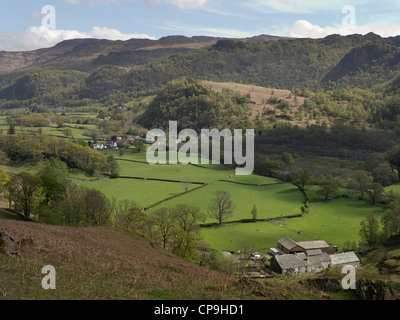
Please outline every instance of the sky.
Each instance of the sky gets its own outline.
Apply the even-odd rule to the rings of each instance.
[[[339,34],[346,35],[355,33],[364,34],[373,32],[384,37],[400,35],[400,0],[248,0],[244,1],[234,0],[12,0],[0,0],[0,51],[22,51],[50,47],[64,40],[76,38],[95,38],[115,40],[126,40],[132,38],[144,38],[157,39],[170,35],[183,35],[188,37],[202,35],[233,38],[244,38],[264,34],[292,37],[322,38],[331,34]]]

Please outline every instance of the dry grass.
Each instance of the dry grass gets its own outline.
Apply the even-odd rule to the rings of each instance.
[[[292,116],[299,111],[299,106],[304,104],[305,97],[297,96],[297,105],[296,107],[295,96],[293,93],[290,98],[291,91],[287,90],[267,88],[253,85],[249,85],[230,82],[221,82],[203,81],[203,84],[210,86],[217,92],[221,92],[223,88],[227,88],[245,95],[250,94],[251,100],[256,104],[250,104],[252,111],[252,120],[258,114],[262,115],[264,108],[276,109],[276,105],[268,104],[268,100],[271,96],[275,96],[280,99],[284,99],[290,103]],[[306,120],[305,117],[303,121],[295,120],[289,121],[304,128],[308,124],[314,124],[317,120]],[[277,114],[280,115],[281,111],[277,109]],[[264,116],[265,118],[269,118],[269,116]],[[324,120],[328,122],[328,119],[322,119]]]
[[[259,280],[246,279],[242,280],[189,263],[160,248],[155,248],[139,235],[99,227],[83,228],[44,225],[37,223],[6,219],[0,216],[0,231],[4,231],[16,241],[28,236],[35,242],[31,247],[20,248],[22,254],[17,258],[11,258],[0,254],[0,299],[43,299],[108,300],[112,299],[149,300],[236,300],[257,299],[270,300],[293,299],[325,299],[323,292],[306,287],[295,278]],[[53,265],[57,273],[55,290],[44,290],[41,286],[42,276],[41,271],[45,265]]]
[[[167,299],[253,299],[250,290],[239,283],[236,278],[212,271],[186,262],[160,248],[154,248],[140,236],[105,228],[77,228],[45,225],[28,222],[0,219],[0,230],[6,232],[16,241],[28,236],[34,240],[34,246],[22,250],[20,258],[12,258],[2,255],[0,259],[0,299]],[[46,291],[41,288],[42,277],[41,270],[44,265],[53,265],[57,273],[57,289]],[[227,289],[221,290],[214,289],[221,286]]]

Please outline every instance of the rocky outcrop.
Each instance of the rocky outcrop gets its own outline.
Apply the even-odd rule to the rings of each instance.
[[[327,292],[336,292],[342,289],[342,286],[340,281],[336,279],[321,277],[317,277],[319,278],[315,278],[307,279],[306,282],[307,286],[320,290]]]
[[[381,280],[374,280],[362,278],[356,282],[355,296],[360,300],[400,300],[400,292],[398,291],[389,284]],[[320,277],[316,278],[306,279],[306,286],[317,289],[326,292],[335,292],[343,290],[342,285],[340,280],[332,278],[326,277]]]
[[[4,254],[11,257],[15,257],[19,255],[18,247],[14,240],[10,237],[4,232],[0,232],[0,254]]]
[[[356,294],[359,300],[400,300],[400,293],[389,285],[383,281],[379,280],[359,279],[356,284]]]

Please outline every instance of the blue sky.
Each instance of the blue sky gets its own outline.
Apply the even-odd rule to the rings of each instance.
[[[229,37],[248,37],[261,34],[267,34],[283,36],[321,38],[334,33],[344,34],[357,33],[365,34],[372,31],[383,36],[393,36],[400,35],[400,0],[333,0],[249,0],[245,1],[231,0],[111,0],[0,0],[0,50],[28,50],[51,46],[65,39],[94,37],[114,40],[118,39],[125,40],[132,37],[157,39],[169,35],[184,35],[188,36],[203,35]],[[56,9],[55,31],[42,26],[43,15],[41,11],[45,5],[52,5]]]

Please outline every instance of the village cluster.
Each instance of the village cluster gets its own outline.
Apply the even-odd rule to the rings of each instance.
[[[124,148],[128,143],[131,145],[135,144],[137,142],[142,142],[146,144],[151,144],[155,142],[155,138],[153,137],[148,138],[148,137],[144,138],[140,136],[133,136],[135,137],[130,137],[124,138],[120,137],[116,137],[113,139],[111,139],[104,144],[102,143],[92,143],[91,147],[96,150],[110,149],[117,150],[120,148]]]

